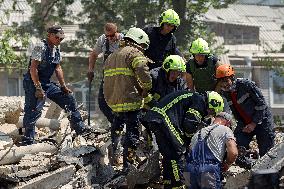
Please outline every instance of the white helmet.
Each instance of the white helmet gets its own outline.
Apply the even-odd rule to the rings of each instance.
[[[145,49],[147,49],[149,47],[150,41],[148,36],[142,29],[134,27],[133,27],[129,29],[125,36],[127,38],[129,38],[136,42],[136,43],[140,45],[145,44],[146,47],[142,47]]]

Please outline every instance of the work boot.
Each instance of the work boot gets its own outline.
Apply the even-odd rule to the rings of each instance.
[[[30,138],[23,135],[22,134],[20,141],[18,143],[19,146],[25,146],[35,144],[35,142],[34,138]]]
[[[136,151],[134,149],[130,148],[128,148],[128,153],[127,160],[130,164],[134,164],[136,156]]]

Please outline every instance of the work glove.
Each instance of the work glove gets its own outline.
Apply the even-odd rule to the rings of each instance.
[[[72,93],[72,92],[69,88],[64,85],[65,86],[61,86],[61,91],[66,94]]]
[[[89,82],[93,82],[92,81],[94,77],[94,72],[93,71],[89,71],[87,74],[88,80]]]
[[[41,88],[36,88],[35,95],[36,98],[40,100],[43,100],[45,96],[44,90],[40,87]]]

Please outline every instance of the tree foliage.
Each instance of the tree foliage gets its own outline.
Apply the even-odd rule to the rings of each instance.
[[[25,51],[27,49],[29,37],[31,37],[27,34],[19,34],[15,29],[11,28],[6,30],[2,33],[2,37],[0,39],[0,56],[1,64],[8,68],[22,68],[26,66],[27,62]],[[15,52],[18,51],[18,53]]]
[[[88,15],[89,21],[81,26],[86,30],[86,34],[82,34],[83,41],[91,46],[95,43],[96,38],[103,32],[103,26],[105,23],[110,21],[115,22],[119,25],[121,30],[127,30],[130,26],[135,26],[143,28],[146,25],[152,24],[159,25],[159,17],[162,12],[167,9],[170,8],[174,9],[179,15],[181,19],[181,24],[175,34],[177,37],[178,46],[183,50],[187,50],[192,40],[198,37],[202,37],[209,41],[212,41],[212,35],[208,35],[208,31],[206,26],[200,18],[203,14],[207,12],[210,6],[217,8],[221,8],[225,7],[229,4],[234,2],[237,0],[227,0],[223,1],[215,0],[200,0],[196,1],[184,0],[178,0],[174,1],[168,0],[161,0],[157,1],[147,0],[127,0],[129,1],[122,0],[104,1],[96,0],[98,1],[86,0],[82,2],[84,9],[80,16]]]

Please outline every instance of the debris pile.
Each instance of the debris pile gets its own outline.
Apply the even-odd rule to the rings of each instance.
[[[39,188],[43,189],[58,188],[62,189],[85,188],[85,189],[92,188],[98,189],[103,188],[162,188],[160,180],[161,171],[159,162],[160,156],[155,147],[149,154],[149,150],[145,150],[145,140],[141,136],[141,142],[137,154],[137,164],[134,166],[130,166],[127,173],[120,167],[115,167],[110,164],[108,156],[111,143],[108,128],[99,121],[91,122],[92,127],[97,131],[95,136],[86,140],[81,136],[76,136],[69,125],[68,116],[60,107],[53,103],[46,103],[41,117],[36,124],[36,144],[25,146],[20,145],[22,131],[24,98],[18,97],[0,97],[0,189],[5,188],[16,188],[20,189]],[[247,170],[236,166],[231,167],[225,176],[225,188],[242,188],[251,184],[251,178],[255,172],[263,170],[275,170],[279,176],[280,186],[284,186],[284,172],[282,168],[284,164],[283,160],[284,154],[282,132],[278,132],[276,139],[277,145],[264,156],[257,161],[251,170]],[[87,111],[81,110],[84,119],[87,119]],[[257,145],[252,142],[252,148],[257,149]]]
[[[160,173],[159,162],[159,154],[157,151],[150,155],[147,154],[148,159],[146,160],[142,149],[139,153],[139,165],[130,167],[127,175],[121,168],[114,167],[109,164],[108,157],[108,151],[110,144],[110,133],[98,123],[90,122],[97,132],[95,137],[86,140],[81,136],[76,136],[69,125],[68,116],[60,107],[53,103],[46,102],[41,118],[36,122],[36,144],[24,146],[20,143],[23,130],[23,116],[24,98],[18,97],[0,97],[0,189],[3,188],[39,188],[43,189],[58,188],[66,189],[75,188],[133,188],[139,186],[146,186],[155,178],[159,178]],[[80,110],[84,120],[88,118],[85,110]]]

